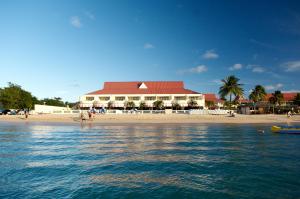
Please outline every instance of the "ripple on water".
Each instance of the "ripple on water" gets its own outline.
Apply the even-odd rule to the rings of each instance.
[[[0,198],[51,198],[55,197],[62,198],[224,198],[297,198],[300,194],[299,187],[300,169],[300,136],[280,136],[271,134],[266,126],[247,125],[109,125],[82,127],[69,125],[15,124],[0,124]],[[265,129],[266,134],[262,135],[257,133],[256,128]]]

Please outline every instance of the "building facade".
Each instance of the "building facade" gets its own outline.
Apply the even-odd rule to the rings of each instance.
[[[87,94],[80,97],[80,107],[85,108],[94,106],[95,107],[102,107],[125,108],[130,101],[135,107],[139,107],[142,102],[149,108],[153,108],[153,103],[156,101],[162,101],[165,108],[170,108],[175,103],[179,104],[183,108],[188,107],[191,101],[196,102],[197,107],[205,107],[205,98],[203,94],[184,88],[184,83],[181,81],[146,81],[144,82],[105,82],[103,89],[92,92]]]

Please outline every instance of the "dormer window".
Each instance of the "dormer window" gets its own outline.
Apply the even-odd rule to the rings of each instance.
[[[139,86],[139,89],[147,89],[147,87],[144,82]]]

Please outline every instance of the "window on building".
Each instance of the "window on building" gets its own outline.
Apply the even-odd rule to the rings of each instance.
[[[174,96],[175,100],[186,100],[187,99],[186,96],[175,96],[175,98]]]
[[[123,96],[119,96],[121,97],[115,97],[115,100],[118,101],[124,101],[125,99],[125,97]]]
[[[190,96],[189,99],[192,100],[201,100],[201,97],[199,96]]]
[[[94,99],[94,97],[86,97],[86,100],[89,101],[93,101]]]
[[[170,100],[170,97],[168,96],[162,96],[158,97],[158,100],[167,101],[165,100]]]
[[[132,97],[128,97],[128,100],[131,101],[139,101],[140,99],[140,97],[136,96]]]
[[[109,101],[110,99],[110,97],[99,97],[99,100],[102,101]]]
[[[147,101],[152,101],[156,100],[156,97],[154,96],[146,96],[143,98]]]

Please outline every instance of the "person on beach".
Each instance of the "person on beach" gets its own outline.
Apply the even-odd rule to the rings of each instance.
[[[83,111],[82,113],[81,111],[80,116],[81,121],[82,123],[85,119]]]
[[[28,109],[24,109],[25,120],[26,119],[28,119],[29,112]]]
[[[287,117],[290,118],[292,115],[291,111],[288,111],[287,113]]]
[[[89,121],[90,120],[92,119],[92,113],[90,109],[88,112]]]

